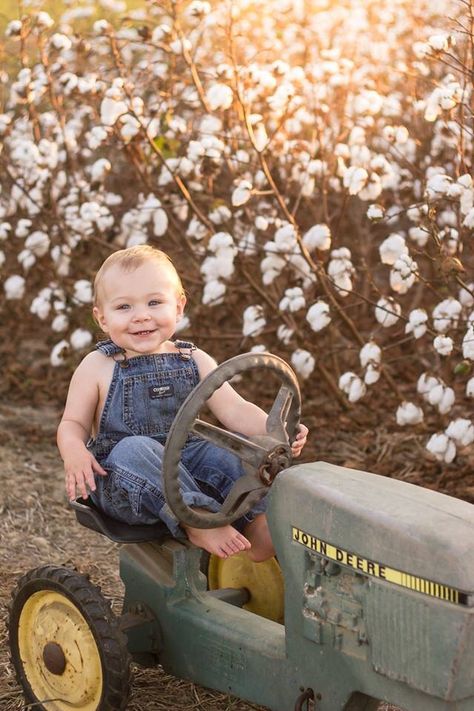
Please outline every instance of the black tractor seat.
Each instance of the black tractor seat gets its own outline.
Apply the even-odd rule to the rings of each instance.
[[[86,500],[79,498],[69,502],[75,512],[77,520],[80,524],[95,531],[105,536],[114,542],[127,544],[154,541],[161,541],[172,536],[164,523],[159,523],[147,525],[130,525],[116,520],[108,516],[98,509],[89,498]]]

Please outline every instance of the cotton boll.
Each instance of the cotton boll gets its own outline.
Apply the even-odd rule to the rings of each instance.
[[[447,414],[452,408],[454,404],[455,400],[455,394],[453,389],[449,387],[445,387],[441,398],[437,404],[438,411],[442,414]]]
[[[18,300],[23,298],[25,292],[25,288],[26,284],[25,280],[22,276],[18,275],[13,275],[4,280],[4,288],[5,294],[7,299],[12,300]]]
[[[224,205],[220,205],[209,213],[209,218],[214,224],[219,225],[231,219],[232,214],[228,207]]]
[[[223,302],[223,298],[225,294],[226,290],[225,284],[217,280],[211,280],[206,283],[203,291],[202,302],[205,305],[217,305]]]
[[[253,305],[245,308],[243,315],[243,327],[242,331],[244,336],[248,336],[255,337],[261,334],[266,324],[266,320],[263,313],[263,309],[261,305]]]
[[[264,285],[266,286],[272,283],[276,277],[280,274],[286,265],[286,261],[277,255],[270,255],[261,260],[260,266],[262,273],[262,280]]]
[[[324,329],[331,322],[330,309],[329,305],[322,300],[319,300],[310,307],[306,315],[306,319],[310,325],[313,331],[318,332]]]
[[[453,35],[445,34],[437,34],[429,37],[428,39],[428,43],[431,49],[436,52],[448,51],[451,46],[455,45],[455,38]]]
[[[68,328],[69,324],[69,320],[64,313],[58,313],[52,321],[51,326],[52,330],[56,332],[63,332]]]
[[[314,370],[315,364],[315,360],[311,353],[306,350],[302,349],[296,349],[293,353],[291,357],[291,363],[298,374],[304,379],[308,378]]]
[[[371,385],[376,383],[380,378],[381,373],[379,365],[375,365],[370,362],[367,366],[364,376],[364,383],[367,385]]]
[[[89,346],[92,341],[92,334],[88,331],[84,329],[79,328],[74,330],[70,337],[70,343],[74,350],[81,350]]]
[[[262,231],[266,231],[269,225],[268,219],[262,216],[257,216],[255,219],[255,225],[256,229]]]
[[[60,33],[56,33],[51,36],[50,42],[53,47],[58,50],[69,50],[72,46],[72,41],[65,35]]]
[[[452,182],[452,178],[447,175],[438,173],[434,175],[428,179],[425,193],[427,198],[431,200],[439,198],[447,194],[451,188]]]
[[[32,221],[23,217],[22,219],[19,219],[15,230],[15,236],[19,238],[25,238],[29,233],[30,229],[32,225]],[[3,224],[8,224],[7,222]],[[7,226],[10,227],[10,225]],[[0,228],[1,230],[1,225]]]
[[[423,373],[419,378],[417,382],[417,392],[421,394],[426,399],[427,396],[432,389],[439,384],[440,381],[434,376],[428,375],[427,373]]]
[[[461,303],[463,307],[467,308],[471,308],[474,304],[474,295],[473,297],[474,289],[474,283],[471,282],[466,285],[467,289],[463,287],[459,288],[458,299],[460,303]]]
[[[92,201],[83,203],[80,207],[80,218],[86,222],[96,222],[99,218],[101,214],[101,206],[97,202]]]
[[[385,212],[383,207],[377,204],[373,204],[369,206],[366,214],[368,219],[373,222],[381,221],[384,217]]]
[[[390,327],[397,323],[401,314],[401,306],[390,297],[381,297],[377,303],[375,310],[376,321],[386,328]]]
[[[233,206],[236,207],[241,206],[248,202],[252,194],[252,184],[246,180],[241,180],[235,189],[232,194],[231,201]]]
[[[108,129],[102,126],[94,126],[85,136],[88,148],[92,150],[95,150],[101,146],[106,140],[109,134],[107,133],[112,129]]]
[[[356,195],[363,189],[367,182],[369,176],[367,172],[364,168],[353,166],[346,169],[343,176],[343,184],[345,188],[347,188],[350,195]]]
[[[74,287],[74,294],[73,296],[74,300],[82,304],[92,303],[93,298],[92,285],[90,281],[82,279],[75,282]]]
[[[467,381],[466,386],[466,397],[470,398],[474,398],[474,377],[472,377]]]
[[[102,183],[112,168],[110,161],[104,158],[100,158],[90,167],[90,176],[92,182],[98,182]]]
[[[285,311],[296,312],[305,307],[305,298],[302,289],[299,287],[293,287],[285,290],[284,296],[281,300],[279,305],[280,311]]]
[[[7,239],[12,228],[11,224],[7,222],[2,222],[4,223],[0,223],[0,242],[4,241]]]
[[[366,386],[359,376],[349,370],[339,378],[339,387],[347,396],[350,402],[356,402],[364,396],[366,392]]]
[[[412,287],[416,280],[418,267],[417,263],[411,258],[409,254],[402,254],[395,262],[390,272],[390,285],[393,290],[399,294],[405,294]]]
[[[375,365],[379,365],[381,361],[382,352],[379,346],[374,342],[370,341],[361,348],[359,355],[360,363],[363,368],[367,367],[370,364]]]
[[[429,239],[430,235],[429,231],[427,229],[417,226],[409,228],[408,232],[409,238],[415,242],[419,246],[417,247],[423,248],[427,243]]]
[[[277,332],[277,337],[283,344],[288,345],[292,339],[294,334],[294,330],[283,324],[278,327]],[[473,398],[474,396],[474,377],[473,380]]]
[[[181,39],[177,38],[169,44],[170,49],[174,54],[179,55],[184,52],[188,52],[192,50],[192,44],[190,40],[186,38]]]
[[[255,149],[260,153],[264,151],[269,141],[266,129],[263,123],[259,123],[253,130],[253,138]]]
[[[225,232],[218,232],[213,235],[209,241],[208,248],[211,252],[215,252],[217,254],[222,251],[230,248],[233,254],[235,254],[235,246],[233,238],[229,233]]]
[[[6,258],[5,254],[1,249],[0,251],[0,269],[5,264]]]
[[[432,435],[427,444],[426,447],[429,452],[434,455],[437,460],[448,464],[452,462],[456,455],[456,447],[454,441],[448,437],[445,433],[437,433]]]
[[[347,296],[352,290],[352,277],[355,271],[351,261],[351,251],[345,247],[331,251],[331,259],[327,268],[328,275],[333,281],[336,288],[341,292],[341,296]]]
[[[50,239],[46,233],[39,231],[34,231],[25,241],[25,248],[29,250],[37,257],[41,257],[45,255],[48,251],[50,243]]]
[[[256,241],[256,237],[254,231],[250,231],[245,233],[239,241],[238,246],[239,251],[243,256],[257,255]]]
[[[206,100],[210,109],[214,111],[219,109],[226,110],[233,104],[233,91],[228,85],[221,83],[216,83],[209,88],[206,93]]]
[[[433,344],[435,349],[439,354],[443,356],[447,356],[451,354],[453,350],[453,345],[454,347],[453,340],[449,337],[441,336],[437,336],[434,340]]]
[[[451,422],[445,430],[445,434],[452,439],[453,439],[458,447],[465,447],[471,444],[474,440],[474,425],[469,419],[457,418]]]
[[[202,240],[207,234],[207,229],[196,217],[192,217],[186,231],[186,235],[198,241]]]
[[[459,318],[462,311],[462,306],[459,301],[451,297],[449,297],[438,304],[433,310],[432,315],[434,328],[439,333],[446,333],[449,329],[457,327]]]
[[[470,326],[467,330],[464,336],[462,343],[462,347],[463,357],[468,360],[474,361],[474,329]]]
[[[22,26],[22,22],[19,20],[11,20],[7,25],[5,31],[5,37],[19,37],[21,33]]]
[[[56,367],[60,366],[64,364],[69,351],[70,345],[67,340],[63,339],[54,346],[51,352],[50,357],[50,362],[52,366]]]
[[[39,28],[46,29],[50,28],[54,25],[54,21],[48,13],[44,11],[39,11],[36,17],[36,23]]]
[[[413,333],[414,338],[417,339],[421,337],[425,334],[427,330],[427,326],[428,316],[424,309],[415,309],[410,312],[408,321],[405,326],[405,334]]]
[[[331,246],[331,233],[327,224],[316,224],[307,231],[303,237],[303,243],[307,249],[311,252],[317,249],[324,251],[329,250]]]
[[[423,410],[412,402],[405,401],[397,408],[396,415],[396,420],[398,425],[403,426],[420,424],[424,418]]]
[[[102,101],[100,109],[101,122],[105,126],[113,126],[120,117],[128,112],[128,105],[123,101],[106,96]]]
[[[41,320],[45,320],[48,316],[50,312],[51,308],[51,303],[50,299],[51,295],[51,289],[42,290],[38,296],[34,298],[30,307],[30,312],[35,315],[39,317]]]
[[[25,271],[28,271],[36,262],[36,258],[34,254],[28,249],[24,249],[19,252],[17,256],[17,260],[22,266]]]
[[[164,235],[168,228],[168,217],[165,211],[161,208],[153,211],[153,233],[156,237],[160,237]]]
[[[382,264],[393,265],[400,256],[408,253],[408,249],[406,245],[405,239],[401,234],[393,233],[384,240],[379,247],[379,252]]]
[[[141,126],[139,121],[135,117],[130,114],[126,114],[120,118],[122,124],[120,130],[121,136],[125,143],[129,143],[131,139],[138,135],[140,131]]]

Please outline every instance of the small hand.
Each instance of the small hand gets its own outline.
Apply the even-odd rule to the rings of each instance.
[[[294,458],[300,456],[302,450],[306,443],[309,431],[307,427],[300,422],[297,433],[295,441],[291,445],[292,455]]]
[[[65,461],[64,465],[65,469],[65,480],[67,496],[70,501],[76,499],[76,490],[81,495],[83,499],[87,499],[88,495],[87,486],[91,491],[95,491],[96,487],[94,476],[94,472],[105,477],[107,473],[96,460],[91,453],[86,450],[78,456],[77,455],[70,460]]]

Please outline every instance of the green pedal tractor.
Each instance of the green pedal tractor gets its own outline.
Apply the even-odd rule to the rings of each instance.
[[[162,665],[166,672],[279,711],[371,711],[382,699],[408,711],[474,711],[474,507],[468,503],[406,483],[321,462],[291,466],[290,442],[300,415],[300,396],[295,374],[281,359],[267,354],[245,354],[226,361],[200,383],[180,409],[168,438],[164,466],[165,488],[168,504],[182,522],[197,527],[213,527],[236,520],[270,487],[268,517],[278,561],[253,565],[243,554],[203,565],[203,552],[186,542],[171,539],[162,526],[131,527],[111,520],[81,500],[73,503],[79,522],[120,543],[120,574],[126,589],[122,615],[115,616],[99,589],[78,573],[63,567],[44,566],[27,573],[18,583],[12,598],[9,625],[11,656],[30,708],[48,711],[118,711],[127,707],[130,660],[146,666]],[[246,472],[233,488],[219,513],[196,512],[183,504],[176,472],[181,450],[190,431],[240,454]],[[233,376],[255,368],[276,374],[282,383],[269,414],[267,435],[245,439],[198,419],[199,412],[214,391]]]

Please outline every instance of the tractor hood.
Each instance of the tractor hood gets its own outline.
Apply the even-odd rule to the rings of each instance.
[[[415,589],[426,580],[448,587],[447,591],[440,589],[440,596],[449,595],[452,589],[465,592],[463,604],[474,605],[474,506],[466,502],[414,485],[378,475],[341,467],[323,462],[293,466],[281,473],[273,484],[270,498],[269,517],[278,551],[290,542],[301,544],[322,554],[329,552],[327,557],[361,572],[384,578],[388,570],[400,576],[408,575],[408,587]]]

